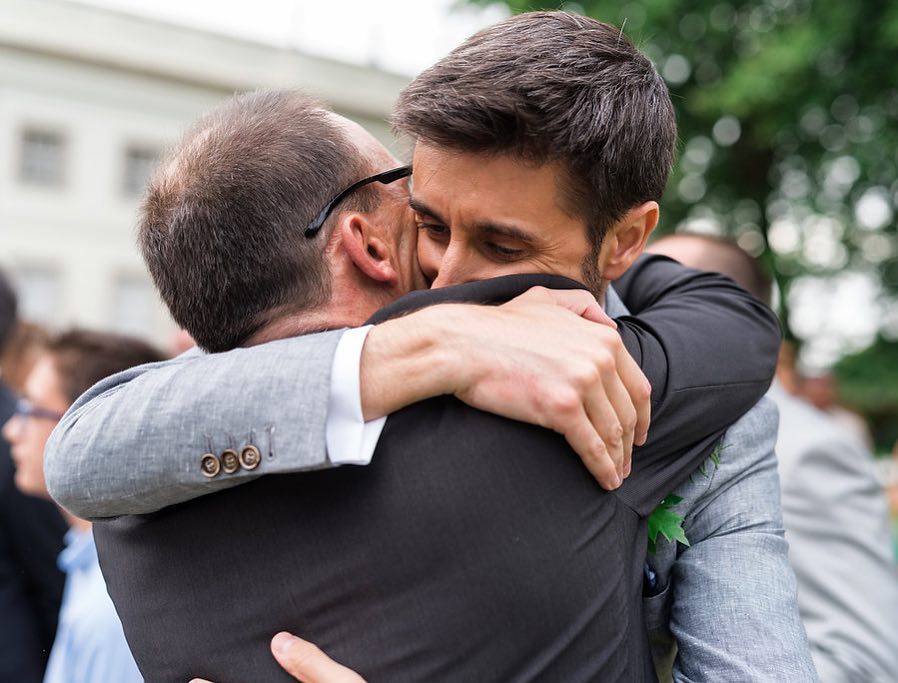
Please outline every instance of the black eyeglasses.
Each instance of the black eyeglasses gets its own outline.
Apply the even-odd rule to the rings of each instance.
[[[325,206],[316,218],[306,229],[304,233],[306,238],[312,238],[318,233],[334,208],[350,194],[364,185],[376,182],[386,185],[411,175],[412,171],[412,166],[404,166],[368,177],[356,182],[341,192]]]
[[[55,411],[37,406],[26,399],[19,399],[16,404],[14,414],[22,418],[30,418],[45,419],[53,421],[60,421],[65,413]]]

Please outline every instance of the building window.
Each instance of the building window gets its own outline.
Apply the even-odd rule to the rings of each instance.
[[[155,306],[155,291],[147,278],[135,275],[121,275],[114,282],[111,325],[115,331],[136,336],[147,336],[153,333],[153,318]]]
[[[23,183],[53,187],[61,186],[64,182],[65,148],[65,140],[62,134],[45,130],[27,129],[23,132],[20,174],[20,178]]]
[[[13,277],[18,290],[20,317],[53,329],[59,327],[62,309],[60,273],[50,266],[19,267],[13,271]]]
[[[142,194],[158,159],[158,154],[156,150],[143,147],[127,147],[125,154],[125,162],[123,184],[123,189],[126,196],[133,197]]]

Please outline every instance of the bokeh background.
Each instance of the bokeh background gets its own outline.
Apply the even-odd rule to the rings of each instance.
[[[679,160],[663,202],[661,232],[685,230],[732,235],[743,248],[761,259],[778,286],[777,308],[787,337],[795,346],[799,382],[806,379],[809,398],[824,405],[838,401],[867,417],[878,452],[890,452],[898,439],[898,242],[895,213],[898,202],[898,3],[882,0],[831,2],[820,0],[641,0],[617,3],[599,0],[561,6],[619,25],[653,60],[670,87],[677,112],[681,142]],[[558,8],[558,3],[507,1],[514,11]]]
[[[328,100],[338,111],[359,121],[397,151],[386,122],[397,92],[416,74],[474,31],[514,11],[547,8],[582,12],[619,25],[654,61],[670,87],[678,113],[681,142],[679,159],[663,203],[661,231],[689,230],[733,235],[742,247],[760,257],[777,284],[777,304],[788,339],[794,344],[796,377],[820,405],[841,405],[865,419],[877,454],[889,455],[898,440],[898,107],[898,3],[881,0],[834,2],[819,0],[636,0],[629,2],[552,3],[437,0],[340,1],[268,0],[245,2],[158,0],[0,0],[0,263],[16,280],[26,317],[55,330],[73,323],[130,332],[167,344],[176,331],[159,302],[134,247],[134,215],[144,183],[157,157],[195,116],[234,92],[262,87],[303,87]]]

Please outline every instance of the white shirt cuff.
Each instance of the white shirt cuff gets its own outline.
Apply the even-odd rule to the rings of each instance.
[[[331,463],[337,465],[346,464],[369,465],[387,417],[364,422],[360,391],[360,365],[362,348],[372,325],[347,330],[340,339],[334,355],[331,376],[330,393],[326,425],[326,447]]]

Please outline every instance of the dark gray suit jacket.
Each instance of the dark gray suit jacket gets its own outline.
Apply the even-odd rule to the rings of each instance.
[[[470,409],[452,398],[438,398],[412,406],[390,417],[371,466],[266,478],[149,515],[124,517],[95,525],[95,534],[108,584],[139,666],[149,681],[177,681],[198,674],[217,681],[289,680],[269,655],[268,640],[280,628],[303,634],[373,681],[653,680],[641,612],[642,565],[645,553],[645,517],[660,497],[703,461],[723,429],[756,401],[767,385],[741,383],[739,412],[723,415],[736,402],[707,401],[690,425],[692,443],[672,451],[660,448],[655,438],[635,456],[633,475],[617,493],[600,490],[559,435]],[[515,277],[413,296],[387,313],[396,315],[427,301],[452,296],[478,301],[501,301],[535,284],[572,286],[559,278]],[[769,365],[776,335],[759,323],[758,344],[770,347],[763,363]],[[660,412],[681,398],[671,392],[655,397]],[[666,374],[661,386],[674,387],[679,377]]]

